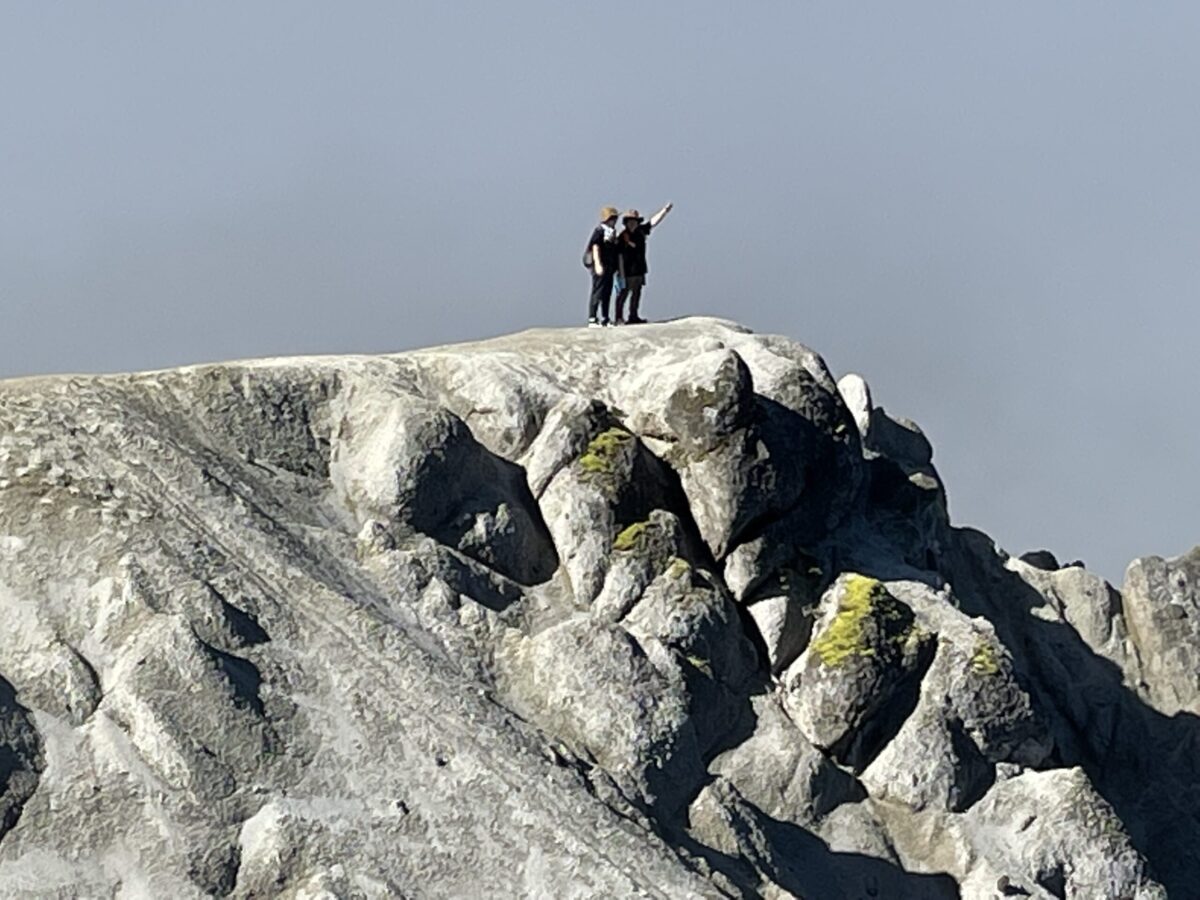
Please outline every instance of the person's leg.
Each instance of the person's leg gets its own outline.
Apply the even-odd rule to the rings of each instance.
[[[644,285],[644,276],[629,279],[628,290],[630,297],[629,315],[628,320],[631,324],[643,321],[639,316],[639,310],[641,295]]]
[[[608,320],[613,283],[613,277],[611,271],[601,275],[593,274],[593,286],[589,304],[589,321],[596,320],[599,312],[604,321]]]
[[[615,306],[615,324],[623,324],[623,315],[624,305],[626,298],[630,293],[630,289],[627,283],[620,286],[616,297]]]
[[[589,322],[593,321],[597,321],[598,311],[603,298],[611,291],[611,280],[606,293],[605,282],[605,276],[592,273],[592,286],[589,301],[588,314]]]
[[[608,272],[604,277],[605,283],[601,298],[601,320],[603,324],[609,324],[610,320],[610,305],[612,298],[614,278],[612,272]]]

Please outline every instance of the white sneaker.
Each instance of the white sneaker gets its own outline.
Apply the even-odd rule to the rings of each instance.
[[[602,322],[602,326],[605,327],[612,327],[613,323],[609,320],[605,318]]]
[[[601,327],[601,323],[595,318],[589,318],[587,325],[590,328]]]

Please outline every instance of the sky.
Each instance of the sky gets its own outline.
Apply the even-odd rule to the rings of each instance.
[[[1132,557],[1180,554],[1200,542],[1199,397],[1200,303],[1200,5],[1184,3],[752,3],[386,2],[14,2],[0,4],[0,374],[119,371],[282,354],[394,351],[585,319],[589,281],[578,260],[600,205],[676,208],[652,240],[643,314],[655,319],[708,313],[795,338],[821,353],[835,374],[860,372],[888,412],[916,420],[932,440],[955,523],[982,528],[1013,553],[1046,547],[1119,583]]]

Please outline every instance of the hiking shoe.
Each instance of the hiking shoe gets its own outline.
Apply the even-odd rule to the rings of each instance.
[[[587,327],[591,328],[594,327],[601,327],[601,324],[598,319],[593,317],[588,319]]]
[[[620,326],[626,324],[624,319],[620,316],[617,316],[613,321],[614,326]]]
[[[601,323],[603,327],[611,327],[612,323],[608,318],[604,318]]]
[[[638,316],[630,316],[627,321],[627,324],[644,324],[648,321]]]

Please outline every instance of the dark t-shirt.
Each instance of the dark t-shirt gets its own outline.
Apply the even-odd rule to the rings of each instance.
[[[624,267],[624,273],[627,278],[632,277],[645,276],[648,272],[648,266],[646,256],[646,241],[653,227],[647,223],[643,223],[636,231],[626,230],[622,232],[617,241]]]
[[[616,242],[605,240],[603,226],[597,226],[590,237],[587,247],[588,252],[595,245],[599,245],[601,263],[605,270],[615,270],[618,262],[619,249]]]

